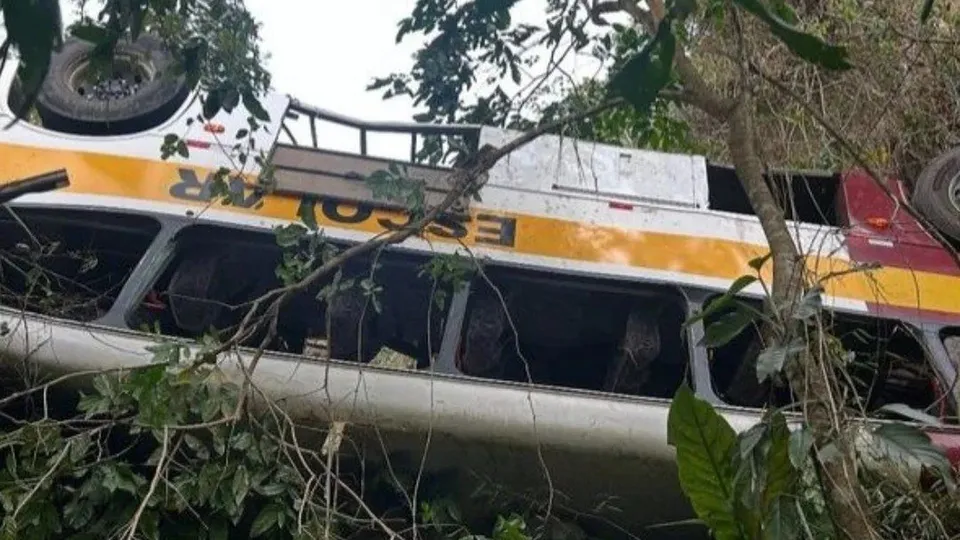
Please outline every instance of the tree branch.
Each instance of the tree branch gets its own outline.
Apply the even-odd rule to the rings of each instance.
[[[403,228],[350,247],[316,269],[296,283],[267,292],[253,301],[250,309],[231,338],[207,356],[213,358],[238,344],[254,315],[265,302],[276,299],[269,309],[271,313],[278,313],[280,305],[294,293],[304,290],[352,259],[384,247],[401,243],[413,236],[418,235],[448,209],[464,194],[472,190],[479,190],[483,184],[478,180],[501,159],[544,134],[564,125],[582,120],[623,104],[622,98],[615,98],[588,109],[536,127],[499,148],[488,145],[480,149],[471,157],[469,167],[451,172],[450,177],[454,186],[440,203],[430,209],[419,219]]]
[[[721,121],[726,120],[735,105],[734,101],[722,96],[708,85],[690,59],[682,46],[678,46],[674,55],[674,64],[688,92],[696,101],[696,105],[706,113]],[[660,22],[666,15],[666,10],[662,0],[648,0],[649,11],[640,8],[636,0],[619,0],[619,7],[625,11],[639,24],[643,25],[650,34],[655,33]]]
[[[611,0],[600,2],[593,0],[591,5],[590,0],[580,0],[587,10],[590,20],[595,24],[599,26],[609,26],[609,23],[601,17],[601,15],[620,11],[621,9],[619,0]]]

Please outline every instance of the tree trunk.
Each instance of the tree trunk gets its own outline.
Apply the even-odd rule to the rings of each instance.
[[[681,47],[674,56],[674,65],[681,79],[689,103],[728,126],[728,145],[736,173],[759,220],[770,247],[773,264],[771,299],[775,309],[782,313],[791,313],[805,289],[805,269],[781,209],[763,176],[764,168],[755,146],[752,105],[746,77],[749,70],[743,69],[743,88],[735,101],[728,99],[707,84]],[[786,373],[791,387],[804,406],[805,420],[813,435],[817,448],[833,441],[840,451],[836,458],[818,462],[820,474],[840,537],[858,540],[877,537],[865,510],[856,471],[856,459],[839,428],[846,426],[842,410],[833,411],[837,387],[829,363],[820,352],[815,339],[793,365],[786,366]],[[637,5],[636,0],[619,0],[620,7],[653,34],[666,14],[664,0],[648,0],[650,11],[645,11]],[[804,329],[787,316],[783,328],[764,328],[765,338],[778,333],[788,336],[798,336]],[[743,363],[755,378],[756,363],[748,360]]]
[[[759,220],[771,250],[773,265],[772,299],[778,305],[790,304],[802,288],[800,260],[797,249],[786,223],[784,214],[764,178],[764,170],[754,144],[751,112],[747,95],[744,94],[728,115],[728,146],[737,175]]]
[[[788,366],[786,371],[791,387],[803,404],[806,420],[818,447],[833,441],[840,451],[838,456],[820,463],[821,475],[841,537],[859,540],[875,537],[864,503],[856,471],[856,461],[849,444],[835,428],[844,425],[842,411],[833,411],[833,398],[838,392],[831,375],[830,361],[818,352],[819,346],[815,341],[798,360],[799,365]],[[773,265],[773,278],[771,298],[775,310],[790,314],[804,291],[804,267],[782,212],[763,175],[763,167],[755,147],[749,97],[745,92],[728,117],[728,145],[737,175],[760,222],[771,249]],[[804,330],[787,315],[781,334],[796,337]],[[738,373],[735,378],[755,376],[756,364],[746,359],[741,365],[749,370],[745,373]],[[773,333],[768,328],[764,333],[769,340]]]

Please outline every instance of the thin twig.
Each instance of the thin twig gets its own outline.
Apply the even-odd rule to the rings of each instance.
[[[151,498],[155,492],[160,479],[163,475],[164,469],[164,463],[167,458],[168,446],[170,437],[168,427],[164,425],[163,434],[163,441],[161,451],[155,472],[152,479],[147,492],[137,509],[128,526],[128,530],[125,536],[125,540],[132,540],[136,534],[138,524]]]
[[[28,494],[20,502],[12,515],[11,520],[15,521],[18,514],[39,490],[44,483],[58,470],[60,465],[69,453],[72,446],[72,441],[66,443],[53,464],[47,470],[41,478],[34,485]]]

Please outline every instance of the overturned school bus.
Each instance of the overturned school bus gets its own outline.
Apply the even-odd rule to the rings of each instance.
[[[371,276],[383,288],[380,311],[365,310],[363,293],[352,288],[323,301],[310,289],[282,306],[276,338],[253,375],[266,394],[300,417],[350,423],[349,434],[371,459],[397,449],[422,454],[427,431],[432,441],[426,462],[432,470],[454,467],[526,489],[556,489],[558,503],[583,514],[614,497],[602,522],[628,528],[690,517],[665,435],[669,399],[684,380],[722,411],[738,430],[754,423],[771,392],[733,376],[757,334],[749,332],[714,350],[700,344],[704,322],[682,327],[685,319],[751,269],[747,262],[767,252],[765,238],[732,170],[702,158],[608,146],[546,135],[498,162],[488,173],[479,201],[462,201],[459,214],[384,252],[348,263],[344,277]],[[211,173],[232,166],[226,151],[247,121],[244,109],[197,124],[200,105],[183,81],[151,80],[154,70],[132,66],[124,92],[99,92],[76,82],[85,45],[72,40],[62,49],[38,106],[41,123],[19,122],[0,134],[0,183],[65,168],[71,180],[66,190],[23,196],[0,218],[0,314],[2,355],[8,366],[24,363],[56,373],[127,366],[149,361],[153,332],[186,339],[237,324],[250,300],[281,284],[275,270],[282,257],[273,227],[298,221],[302,198],[314,199],[313,217],[331,242],[348,246],[403,225],[408,216],[372,196],[362,177],[396,162],[367,154],[367,136],[377,132],[408,134],[412,148],[407,174],[426,180],[428,203],[446,192],[449,168],[414,162],[424,137],[454,137],[474,147],[503,144],[518,134],[492,127],[369,123],[325,112],[278,93],[264,98],[270,129],[253,133],[258,148],[271,148],[275,189],[267,195],[234,181],[234,205],[211,204]],[[943,427],[926,429],[955,459],[960,451],[954,384],[960,359],[960,271],[950,253],[862,172],[838,174],[802,173],[781,175],[792,202],[787,218],[812,272],[826,277],[824,304],[845,346],[856,354],[851,366],[859,392],[851,401],[883,422],[883,404],[904,403],[943,419]],[[485,259],[484,270],[459,289],[432,280],[420,270],[434,255],[460,252]],[[359,147],[353,153],[318,148],[316,133],[332,123],[357,130]],[[960,183],[949,159],[929,174],[958,209],[935,223],[960,223]],[[11,69],[0,80],[0,115],[6,123],[19,96]],[[385,347],[417,360],[403,371],[368,364]],[[161,159],[159,149],[167,133],[184,134],[190,156]],[[164,63],[163,53],[147,43],[140,63]],[[309,127],[311,144],[299,143],[290,127],[298,121]],[[331,361],[312,358],[308,345],[320,341],[330,350]],[[763,290],[757,284],[741,291],[744,298],[756,302]],[[906,195],[904,183],[892,178],[888,185],[900,198]],[[29,277],[43,276],[45,294],[36,292]],[[251,337],[241,357],[249,360],[258,341]],[[447,303],[432,302],[437,290],[446,288]],[[237,373],[233,356],[223,367]]]

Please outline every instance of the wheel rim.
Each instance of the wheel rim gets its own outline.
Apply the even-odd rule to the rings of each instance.
[[[954,209],[960,215],[960,172],[959,172],[953,176],[948,187],[948,198]]]
[[[134,57],[118,54],[114,59],[108,69],[98,68],[86,61],[79,63],[72,72],[68,80],[69,88],[85,99],[93,101],[108,102],[126,99],[138,93],[144,85],[152,79],[154,74],[150,67],[139,61]]]

